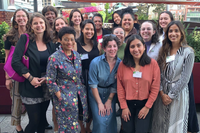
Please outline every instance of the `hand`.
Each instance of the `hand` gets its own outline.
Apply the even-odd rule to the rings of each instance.
[[[6,80],[5,84],[7,89],[9,90],[13,87],[12,80],[10,79],[6,79]]]
[[[46,78],[44,77],[40,78],[39,77],[39,81],[41,85],[46,82]]]
[[[105,104],[105,106],[104,104],[108,117],[110,114],[111,111],[112,113],[112,106],[111,108],[112,101],[109,99],[108,99]]]
[[[129,108],[125,108],[127,109],[123,109],[122,112],[122,116],[121,116],[124,120],[124,121],[128,122],[126,121],[130,120],[129,116],[131,116],[131,114]]]
[[[104,116],[106,115],[106,110],[103,103],[99,103],[98,106],[99,111],[99,115]]]
[[[138,118],[140,119],[144,118],[142,119],[145,119],[149,111],[149,107],[148,109],[145,105],[139,112],[138,114]]]
[[[33,79],[30,83],[36,88],[42,85],[40,83],[39,81],[39,78],[35,77],[33,77]]]
[[[168,95],[164,94],[162,97],[162,100],[163,104],[167,106],[168,105],[172,102],[172,100]]]

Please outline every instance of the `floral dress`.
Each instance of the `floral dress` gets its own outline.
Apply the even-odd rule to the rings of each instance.
[[[50,93],[52,94],[54,105],[56,112],[57,121],[59,126],[59,133],[74,133],[78,132],[78,97],[80,97],[83,109],[83,116],[84,122],[87,118],[88,111],[87,102],[86,87],[82,84],[81,79],[82,68],[81,65],[81,60],[80,56],[76,51],[72,51],[74,61],[72,61],[68,58],[67,57],[62,49],[60,49],[57,51],[49,57],[49,61],[47,67],[47,85],[49,88]],[[61,93],[61,97],[62,98],[58,99],[55,94],[57,92],[60,91]]]

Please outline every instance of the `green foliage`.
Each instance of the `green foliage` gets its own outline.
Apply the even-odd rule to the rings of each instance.
[[[91,6],[97,6],[97,4],[95,3],[91,3]]]
[[[155,8],[153,11],[154,14],[155,12],[157,19],[158,17],[158,15],[166,9],[166,5],[164,4],[151,4],[152,7],[156,7]]]
[[[6,34],[9,30],[9,26],[4,20],[4,23],[3,21],[1,25],[0,23],[0,38],[1,36],[0,43],[0,62],[2,63],[4,61],[5,55],[4,43],[3,38],[4,34]]]
[[[103,19],[103,23],[108,23],[109,20],[112,19],[112,15],[113,11],[110,13],[108,13],[109,5],[109,3],[106,3],[104,9],[105,7],[105,11],[98,11],[98,13],[100,13],[102,15]]]
[[[188,34],[187,30],[188,30],[190,24],[188,24],[185,29],[185,33],[187,42],[189,46],[190,46],[194,49],[195,53],[195,62],[200,62],[200,31],[196,31],[197,26],[196,28],[195,26],[195,29],[191,32],[193,33]],[[184,26],[185,28],[185,25]]]
[[[142,14],[138,15],[138,20],[148,20],[148,16],[145,14]]]

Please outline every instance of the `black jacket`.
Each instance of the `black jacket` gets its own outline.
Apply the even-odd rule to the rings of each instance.
[[[106,29],[102,28],[102,34],[103,36],[107,34],[111,34],[111,31],[110,31]]]
[[[26,35],[21,35],[21,36],[18,42],[17,43],[13,56],[12,61],[12,66],[15,71],[21,76],[23,75],[21,74],[25,74],[29,72],[33,77],[41,77],[40,66],[40,59],[39,52],[37,48],[36,42],[30,40],[29,43],[27,51],[25,54],[25,55],[29,57],[29,68],[28,70],[21,61],[23,55],[24,49],[25,51],[25,46],[27,39]],[[27,79],[23,82],[20,82],[19,85],[19,92],[23,97],[38,98],[42,98],[43,96],[43,90],[41,86],[36,88],[30,84],[30,83]],[[54,44],[51,42],[46,44],[47,48],[48,51],[50,55],[54,52],[55,52],[55,44]]]

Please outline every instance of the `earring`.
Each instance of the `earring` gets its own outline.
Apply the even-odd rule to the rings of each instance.
[[[31,29],[31,33],[34,33],[33,29]]]
[[[14,27],[16,30],[18,28],[18,24],[15,24]]]

